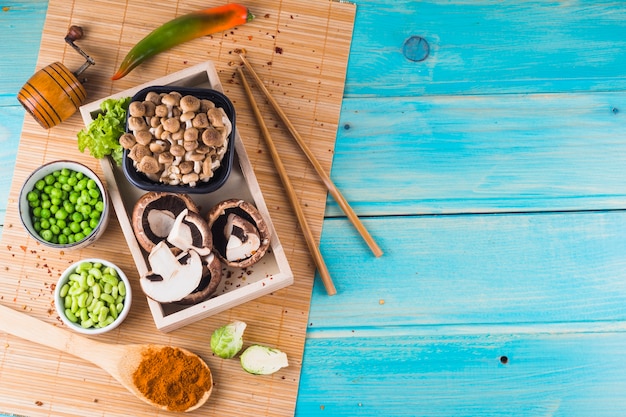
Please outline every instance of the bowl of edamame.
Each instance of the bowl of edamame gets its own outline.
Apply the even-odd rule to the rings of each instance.
[[[103,259],[89,258],[74,263],[64,271],[57,283],[55,290],[55,306],[58,314],[63,323],[73,330],[83,334],[92,335],[100,334],[113,330],[122,323],[130,311],[132,296],[131,286],[124,272],[117,265]]]
[[[71,161],[54,161],[40,167],[30,174],[21,189],[19,200],[19,212],[22,223],[30,235],[40,243],[48,247],[63,249],[78,249],[86,247],[98,239],[104,232],[108,223],[109,201],[108,193],[102,182],[92,170],[82,164]]]

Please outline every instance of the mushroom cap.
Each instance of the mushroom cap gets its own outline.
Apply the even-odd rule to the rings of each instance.
[[[173,155],[170,152],[166,151],[159,154],[159,163],[164,165],[173,163],[174,159]]]
[[[194,201],[186,194],[179,194],[160,192],[148,192],[138,199],[134,206],[131,219],[134,233],[137,240],[140,245],[146,252],[150,252],[156,244],[166,239],[177,216],[184,210],[188,210],[191,212],[198,212],[198,208]]]
[[[163,128],[167,131],[172,133],[177,132],[179,131],[180,127],[180,121],[178,118],[174,117],[170,117],[162,121]]]
[[[227,265],[235,267],[248,267],[259,261],[265,254],[269,248],[271,239],[269,228],[262,216],[255,206],[246,201],[238,199],[229,199],[221,202],[211,208],[207,215],[207,220],[212,233],[214,251],[221,261]],[[258,250],[249,257],[245,259],[237,261],[228,260],[226,254],[226,248],[228,244],[228,240],[224,233],[224,229],[227,223],[230,214],[235,214],[246,220],[256,227],[259,235],[260,243]]]
[[[143,102],[141,101],[134,101],[129,104],[129,106],[128,110],[131,117],[141,117],[145,116],[146,112],[146,108]]]
[[[183,137],[185,141],[197,141],[199,137],[199,131],[198,129],[194,127],[190,127],[185,130],[184,135]]]
[[[149,130],[140,130],[135,133],[135,140],[139,143],[143,145],[149,145],[153,139],[153,135],[151,134]]]
[[[161,98],[160,94],[154,91],[151,91],[146,94],[145,100],[148,101],[155,103],[155,105],[159,105],[161,102]]]
[[[181,145],[175,144],[177,145],[172,145],[170,148],[170,152],[176,157],[180,157],[184,156],[186,151],[185,150],[183,146]]]
[[[222,135],[216,128],[212,127],[208,127],[203,131],[202,136],[202,142],[208,146],[218,147],[223,146],[224,142]]]
[[[201,101],[197,97],[190,95],[184,95],[180,100],[179,104],[183,112],[183,113],[188,112],[196,112],[200,109]]]
[[[155,107],[155,116],[162,118],[163,117],[167,117],[169,112],[168,107],[164,104],[160,104]]]
[[[120,136],[119,141],[120,145],[125,149],[130,149],[135,145],[136,141],[135,136],[131,133],[125,133]]]
[[[150,117],[154,116],[156,104],[152,101],[144,100],[143,103],[145,111],[144,117]]]
[[[132,146],[128,153],[128,157],[132,159],[133,161],[138,162],[142,157],[147,155],[151,155],[151,153],[148,147],[147,146],[136,143],[136,144]]]
[[[148,129],[148,125],[143,117],[138,117],[130,116],[132,117],[128,117],[128,129],[134,131],[146,130]]]
[[[160,165],[158,161],[154,156],[150,155],[145,155],[137,162],[137,169],[141,172],[148,174],[155,174],[160,171]]]
[[[192,126],[198,128],[202,128],[200,129],[206,128],[210,126],[208,117],[206,113],[198,113],[196,116],[192,121]]]
[[[164,104],[169,107],[177,106],[178,105],[180,101],[180,97],[178,95],[171,93],[167,93],[161,96],[161,103]]]

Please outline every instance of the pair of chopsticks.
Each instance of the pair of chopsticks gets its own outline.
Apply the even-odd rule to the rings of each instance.
[[[255,115],[273,161],[289,200],[296,215],[298,222],[303,233],[310,253],[314,261],[328,295],[336,295],[336,290],[329,272],[309,227],[291,182],[267,127],[241,67],[237,68],[248,99]],[[327,189],[362,237],[375,256],[380,257],[383,253],[353,210],[323,168],[309,147],[304,141],[282,109],[270,93],[245,57],[240,54],[240,58],[247,69],[266,98],[294,138],[301,149],[307,157]]]

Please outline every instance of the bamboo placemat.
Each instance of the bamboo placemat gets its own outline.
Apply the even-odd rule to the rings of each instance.
[[[183,13],[221,4],[217,1],[195,0],[174,2],[93,0],[72,1],[50,0],[37,68],[59,60],[74,71],[85,61],[62,40],[71,24],[80,25],[85,31],[85,38],[77,42],[97,63],[83,74],[90,102],[209,59],[215,63],[226,94],[235,104],[239,129],[294,275],[295,285],[167,334],[156,330],[145,299],[137,283],[137,273],[114,214],[104,237],[87,249],[66,252],[45,249],[27,237],[17,215],[18,190],[30,172],[46,161],[70,159],[82,162],[101,174],[99,162],[76,149],[76,133],[84,127],[79,114],[47,132],[27,115],[21,137],[0,252],[3,272],[0,278],[0,303],[61,327],[53,306],[53,284],[67,265],[81,258],[96,256],[116,261],[134,281],[133,309],[123,326],[97,339],[112,343],[167,343],[190,349],[204,358],[214,371],[215,385],[210,401],[192,415],[289,416],[294,414],[315,269],[263,142],[241,86],[236,77],[237,51],[245,49],[248,58],[328,171],[331,167],[355,12],[354,4],[324,0],[258,0],[245,2],[257,19],[234,30],[193,41],[151,59],[120,81],[109,80],[130,47],[160,24]],[[142,404],[101,370],[77,358],[0,333],[0,411],[30,416],[114,416],[169,415]],[[252,376],[242,370],[237,359],[223,360],[212,356],[209,345],[210,333],[217,327],[235,319],[248,322],[244,341],[278,347],[288,354],[291,366],[271,376]],[[266,121],[298,193],[314,234],[319,240],[327,193],[304,157],[268,106],[264,106]]]

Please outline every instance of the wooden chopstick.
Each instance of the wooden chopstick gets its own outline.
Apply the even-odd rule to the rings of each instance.
[[[300,205],[296,194],[268,130],[242,69],[238,66],[238,71],[247,96],[258,123],[275,166],[297,219],[305,238],[306,243],[313,259],[328,295],[336,295],[336,290],[328,269],[306,220],[304,213]]]
[[[329,192],[364,240],[370,249],[376,257],[380,257],[383,253],[351,207],[339,190],[332,181],[308,146],[302,138],[279,105],[270,93],[245,57],[239,53],[241,60],[255,80],[258,86],[290,132],[311,163]]]

